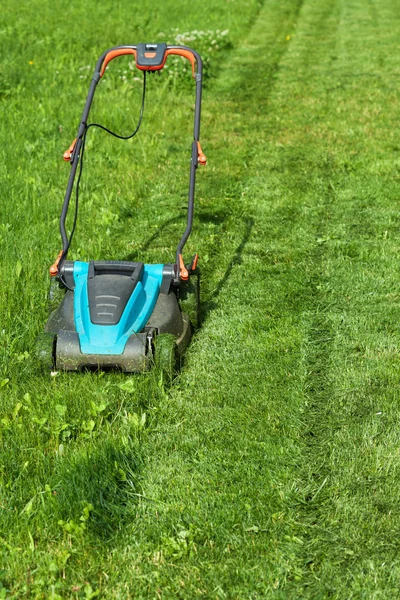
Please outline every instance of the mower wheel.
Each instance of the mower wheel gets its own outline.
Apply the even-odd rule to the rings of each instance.
[[[159,374],[163,377],[166,382],[170,383],[172,380],[174,375],[176,364],[176,344],[175,337],[171,334],[164,333],[156,336],[154,343],[154,350],[155,366]]]
[[[34,357],[37,364],[41,370],[47,372],[51,371],[54,367],[54,346],[55,338],[54,334],[50,333],[42,332],[37,338],[35,342],[34,353]]]
[[[200,326],[200,272],[198,267],[195,272],[191,274],[190,280],[183,284],[180,294],[180,304],[182,312],[188,315],[191,323],[195,330]]]
[[[56,281],[55,277],[51,277],[50,284],[48,294],[47,303],[48,311],[50,312],[54,311],[58,307],[65,296],[66,288]]]

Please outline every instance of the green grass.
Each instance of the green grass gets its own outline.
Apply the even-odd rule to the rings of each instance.
[[[400,589],[399,534],[399,303],[398,196],[399,169],[397,64],[400,12],[394,0],[284,0],[171,3],[157,5],[58,3],[5,4],[0,31],[2,54],[0,65],[0,399],[0,598],[276,598],[289,599],[398,598]],[[199,251],[202,274],[202,325],[194,337],[181,370],[170,387],[151,373],[132,377],[119,374],[41,374],[32,360],[32,346],[46,319],[47,269],[59,251],[58,217],[69,170],[60,157],[75,136],[88,85],[86,69],[106,47],[170,34],[176,26],[180,31],[228,29],[232,48],[212,58],[203,104],[202,144],[210,164],[198,172],[195,225],[186,252]],[[122,258],[170,262],[184,224],[193,99],[187,84],[171,86],[164,76],[150,78],[145,116],[139,136],[127,144],[90,131],[79,222],[72,253],[73,258]],[[120,131],[134,130],[139,108],[141,85],[119,79],[129,60],[111,63],[93,106],[92,118]]]

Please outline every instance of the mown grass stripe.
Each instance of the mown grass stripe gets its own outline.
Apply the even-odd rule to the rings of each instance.
[[[330,158],[330,169],[326,175],[330,183],[330,199],[311,259],[315,264],[311,281],[312,299],[306,318],[310,323],[309,345],[305,357],[308,376],[305,381],[308,403],[303,468],[297,486],[299,500],[298,535],[304,542],[298,549],[304,563],[297,577],[286,590],[287,597],[396,597],[396,561],[393,546],[393,500],[384,479],[376,474],[396,470],[393,460],[396,443],[390,426],[382,428],[379,420],[385,411],[396,421],[397,374],[391,358],[373,359],[374,353],[381,355],[383,348],[392,348],[398,327],[395,311],[388,312],[386,299],[390,289],[397,289],[396,247],[385,242],[385,227],[391,224],[392,184],[384,174],[393,161],[390,125],[392,105],[384,90],[390,89],[390,59],[382,63],[383,55],[390,56],[391,41],[388,37],[388,20],[395,18],[388,3],[382,9],[381,18],[377,18],[377,6],[371,2],[368,7],[356,2],[351,4],[338,3],[341,13],[334,73],[329,78],[320,46],[314,48],[319,60],[315,71],[326,72],[325,84],[330,106],[327,115],[337,112],[342,118],[327,118],[320,128],[325,131],[326,150]],[[372,43],[377,36],[381,41],[380,52],[371,54],[364,42]],[[308,81],[310,93],[324,86],[324,78]],[[387,373],[371,390],[370,381],[376,371]],[[363,42],[354,34],[361,22],[363,29]],[[383,105],[385,113],[384,121],[378,116]],[[317,133],[315,125],[309,132],[314,137]],[[369,347],[368,353],[363,353],[364,343]],[[384,466],[390,455],[389,470]],[[381,172],[380,184],[375,172]],[[377,157],[382,153],[386,160]]]

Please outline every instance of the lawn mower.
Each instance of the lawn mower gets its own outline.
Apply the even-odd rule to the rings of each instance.
[[[117,369],[127,372],[140,372],[150,369],[154,363],[172,367],[175,355],[182,355],[190,340],[192,328],[190,316],[183,311],[186,302],[198,308],[199,277],[196,254],[188,264],[183,261],[183,249],[192,229],[196,168],[207,163],[199,142],[202,86],[202,60],[197,52],[188,47],[168,45],[164,43],[150,44],[140,43],[135,46],[118,46],[105,51],[97,62],[76,138],[64,155],[64,160],[70,162],[71,170],[60,218],[62,249],[50,270],[52,291],[56,287],[63,291],[61,302],[51,313],[45,327],[47,350],[42,344],[39,354],[53,369],[71,371],[78,370]],[[145,103],[146,73],[162,70],[169,55],[180,56],[190,61],[196,90],[188,201],[187,225],[176,250],[175,261],[168,264],[149,264],[119,260],[92,260],[88,262],[66,260],[77,221],[79,185],[82,172],[86,135],[90,127],[98,127],[121,139],[128,139],[137,134],[141,124]],[[98,124],[88,124],[88,116],[96,88],[110,61],[122,55],[133,55],[136,66],[143,74],[143,89],[141,111],[135,131],[129,136],[121,136]],[[71,232],[67,235],[66,220],[74,185],[75,189],[75,213]]]

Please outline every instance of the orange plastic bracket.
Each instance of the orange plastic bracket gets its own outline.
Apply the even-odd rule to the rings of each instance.
[[[206,165],[207,163],[207,159],[201,148],[200,142],[197,142],[198,152],[198,162],[202,165]]]
[[[189,278],[189,273],[184,263],[183,258],[181,254],[179,254],[179,262],[180,274],[180,278],[183,280],[188,280]]]
[[[59,255],[58,255],[56,260],[51,266],[49,270],[51,276],[53,277],[57,275],[58,273],[58,266],[61,258],[63,254],[63,251],[60,251]]]
[[[128,48],[119,48],[121,49],[112,50],[106,54],[102,66],[100,73],[100,77],[102,77],[109,62],[115,58],[119,56],[126,55],[134,55],[136,61],[136,49]]]
[[[77,140],[77,138],[76,137],[70,146],[67,151],[64,152],[63,157],[64,161],[69,162],[70,162],[72,154],[74,150]]]

